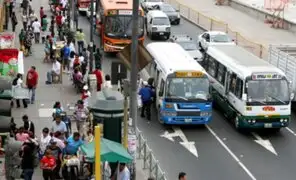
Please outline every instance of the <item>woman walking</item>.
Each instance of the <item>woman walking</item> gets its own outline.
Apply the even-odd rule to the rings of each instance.
[[[14,94],[14,96],[16,96],[17,97],[14,97],[16,100],[17,108],[20,108],[20,100],[22,100],[24,108],[27,108],[27,104],[26,99],[23,98],[25,97],[18,97],[15,95],[17,95],[16,92],[17,92],[24,87],[23,86],[22,74],[18,73],[16,78],[13,80],[12,85],[13,89],[12,87]]]
[[[52,156],[52,151],[49,149],[48,148],[45,152],[44,156],[43,157],[40,162],[42,171],[43,173],[43,179],[46,180],[55,180],[55,174],[54,170],[56,166],[56,160],[54,156]]]
[[[16,25],[18,24],[17,18],[16,17],[15,12],[12,12],[11,19],[12,27],[12,31],[15,32]]]
[[[29,145],[25,145],[23,146],[22,159],[21,165],[23,172],[24,180],[32,180],[33,175],[34,171],[34,148]]]

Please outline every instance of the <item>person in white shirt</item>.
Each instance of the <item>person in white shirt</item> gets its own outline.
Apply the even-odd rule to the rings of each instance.
[[[51,71],[47,72],[47,79],[46,84],[52,84],[52,76],[57,75],[55,76],[59,76],[61,72],[61,66],[60,62],[59,62],[55,59],[54,58],[54,62],[53,62]]]
[[[37,18],[37,16],[35,12],[33,11],[35,10],[32,10],[30,16],[29,14],[30,24],[31,26]]]
[[[103,88],[106,89],[112,89],[111,79],[110,75],[107,74],[105,77],[105,82],[103,84]]]
[[[40,140],[40,154],[43,155],[46,149],[50,142],[51,138],[50,134],[49,133],[49,128],[45,127],[46,128],[43,128]]]
[[[39,43],[40,41],[40,37],[41,25],[37,18],[36,18],[34,22],[32,24],[33,31],[35,36],[35,43]]]
[[[23,28],[26,32],[27,29],[28,17],[25,13],[24,14],[23,12],[22,19],[23,24]]]
[[[130,172],[128,168],[127,168],[125,163],[120,163],[119,167],[119,171],[118,169],[114,176],[116,176],[116,178],[112,177],[111,179],[118,180],[130,180]],[[117,178],[117,174],[118,172],[118,176]]]
[[[23,85],[22,74],[18,73],[15,79],[13,80],[12,85],[12,91],[14,99],[16,99],[17,108],[20,108],[20,100],[22,100],[24,108],[27,108],[27,103],[26,101],[27,97],[24,97],[24,94],[19,92],[22,91],[23,87]]]

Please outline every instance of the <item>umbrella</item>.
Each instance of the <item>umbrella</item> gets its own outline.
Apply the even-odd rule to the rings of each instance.
[[[127,151],[122,145],[122,144],[103,138],[101,138],[101,161],[114,162],[128,163],[132,161],[133,159],[129,153]],[[95,143],[94,141],[90,142],[90,143],[82,145],[81,148],[82,152],[86,155],[86,159],[89,160],[94,160],[95,152]]]

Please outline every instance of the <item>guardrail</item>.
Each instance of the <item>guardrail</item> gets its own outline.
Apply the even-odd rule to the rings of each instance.
[[[140,132],[138,128],[137,129],[137,159],[143,159],[143,169],[149,171],[149,177],[155,178],[155,180],[167,180],[167,179],[164,172],[160,167],[159,163],[154,156],[152,151],[149,147],[141,132]]]
[[[251,41],[246,38],[238,32],[231,29],[228,24],[222,21],[217,20],[211,17],[209,17],[181,3],[176,0],[165,0],[165,2],[171,4],[175,9],[179,10],[181,16],[191,22],[195,24],[206,31],[211,31],[215,30],[218,31],[222,31],[228,33],[231,38],[236,42],[236,44],[244,48],[250,52],[263,59],[267,58],[267,54],[268,48],[264,47],[262,44]]]

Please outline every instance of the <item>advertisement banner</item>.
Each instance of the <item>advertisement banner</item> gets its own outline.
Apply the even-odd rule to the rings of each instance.
[[[19,53],[17,49],[0,49],[0,72],[2,76],[15,76],[18,72],[18,53]]]

